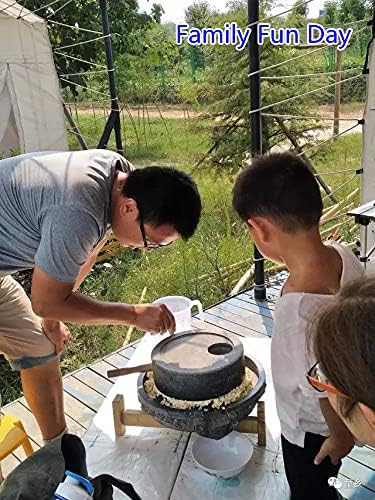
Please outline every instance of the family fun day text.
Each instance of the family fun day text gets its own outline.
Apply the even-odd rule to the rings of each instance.
[[[300,30],[296,28],[272,28],[269,23],[258,23],[257,42],[261,46],[268,38],[273,45],[298,45],[302,42],[312,46],[319,44],[324,44],[332,46],[337,46],[338,51],[344,50],[348,45],[353,32],[352,28],[345,29],[339,28],[327,28],[317,23],[309,23],[306,28]],[[248,27],[244,29],[238,27],[236,22],[225,23],[223,28],[192,28],[187,24],[182,23],[176,25],[176,44],[181,45],[185,39],[189,44],[194,46],[201,45],[234,45],[237,51],[243,50],[246,46],[249,40],[251,34],[252,28]]]

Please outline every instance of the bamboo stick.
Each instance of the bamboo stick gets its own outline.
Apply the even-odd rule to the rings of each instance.
[[[330,234],[344,225],[348,225],[349,224],[347,221],[343,221],[331,227],[324,230],[320,233],[322,238],[326,236],[328,234]]]
[[[342,221],[334,225],[329,228],[328,228],[321,232],[321,234],[326,234],[327,232],[331,232],[345,225],[352,226],[351,221],[349,218],[349,221]],[[354,222],[354,221],[352,222],[353,224]]]
[[[96,260],[97,263],[103,260],[108,259],[114,256],[120,252],[121,251],[120,247],[119,249],[117,249],[107,253],[107,254],[100,255]]]
[[[224,268],[219,268],[219,272],[222,274],[224,273],[228,273],[233,270],[233,272],[238,269],[239,269],[243,266],[251,264],[254,260],[251,258],[249,258],[242,261],[235,263],[232,264]],[[218,271],[213,271],[215,272],[207,273],[198,277],[198,281],[203,281],[212,277],[216,275]]]
[[[340,204],[338,203],[330,208],[321,218],[320,220],[320,224],[321,224],[325,223],[327,219],[334,215],[337,215],[338,211],[339,213]]]
[[[132,324],[128,329],[125,339],[123,343],[123,346],[125,346],[129,344],[131,337],[132,334],[134,330],[134,326]],[[143,303],[147,292],[147,287],[144,287],[139,301],[139,304]]]
[[[116,248],[121,248],[121,246],[119,242],[117,241],[113,241],[109,243],[108,243],[103,247],[102,248],[101,253],[112,250]]]
[[[238,293],[245,285],[250,279],[254,277],[255,272],[255,268],[253,264],[251,268],[246,271],[237,282],[230,294],[232,296]]]
[[[355,206],[354,202],[351,202],[351,203],[343,208],[342,213],[340,213],[333,217],[324,221],[324,222],[320,224],[322,226],[326,224],[335,220],[340,217],[345,216],[350,217],[345,214]]]

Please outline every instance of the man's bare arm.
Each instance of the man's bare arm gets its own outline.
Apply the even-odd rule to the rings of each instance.
[[[133,325],[146,331],[159,333],[167,331],[174,332],[175,328],[175,321],[171,312],[163,305],[146,304],[142,305],[132,305],[123,303],[103,302],[73,291],[75,283],[63,283],[49,276],[36,265],[33,275],[31,298],[33,311],[44,319],[90,325]]]

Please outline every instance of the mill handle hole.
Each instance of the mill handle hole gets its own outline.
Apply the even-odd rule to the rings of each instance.
[[[230,353],[233,349],[231,345],[230,344],[222,343],[215,343],[208,347],[208,351],[210,354],[217,355],[224,355]]]

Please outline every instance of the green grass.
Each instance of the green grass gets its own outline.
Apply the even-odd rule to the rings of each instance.
[[[231,209],[231,192],[234,179],[228,175],[219,176],[213,171],[205,170],[195,175],[203,200],[203,215],[197,234],[187,243],[179,241],[170,247],[147,253],[126,250],[106,263],[99,263],[89,275],[82,287],[82,291],[100,300],[121,301],[132,303],[138,302],[144,287],[147,287],[146,301],[150,302],[163,295],[178,294],[200,299],[205,307],[225,297],[248,266],[248,262],[230,274],[223,271],[231,265],[252,258],[252,245],[243,224],[236,218]],[[138,133],[146,133],[147,145],[142,137],[139,145],[134,128],[126,121],[125,130],[127,157],[137,165],[151,163],[173,164],[189,173],[193,164],[209,148],[212,122],[202,119],[165,119],[151,118],[144,132],[142,120],[136,124]],[[61,364],[64,373],[71,371],[121,347],[127,332],[127,327],[91,327],[71,325],[72,336]],[[321,174],[342,170],[360,168],[361,134],[351,134],[321,147],[312,160]],[[2,388],[3,402],[11,401],[20,395],[19,376],[10,372],[6,361],[0,363],[0,376],[3,381]],[[335,175],[327,175],[323,177],[334,191],[353,176],[351,171]],[[90,115],[82,114],[79,118],[83,133],[89,137],[97,137],[98,133]],[[359,185],[359,177],[337,191],[336,198],[343,199]],[[132,340],[140,336],[141,332],[134,331]],[[74,148],[74,138],[70,144]]]
[[[175,118],[145,117],[134,114],[132,120],[123,114],[122,118],[123,140],[123,145],[128,158],[139,164],[148,163],[157,161],[162,163],[169,162],[182,164],[188,166],[201,155],[205,153],[210,146],[210,137],[212,125],[210,120],[199,118]],[[88,144],[92,147],[96,145],[104,124],[104,119],[93,120],[93,114],[80,112],[74,117],[82,133],[87,139]],[[79,149],[79,145],[74,137],[70,134],[70,149]],[[114,141],[112,136],[109,146],[114,147]]]

